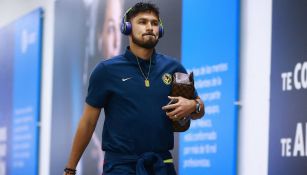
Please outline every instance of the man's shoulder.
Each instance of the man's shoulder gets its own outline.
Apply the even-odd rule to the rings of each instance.
[[[106,72],[106,68],[119,63],[120,62],[124,61],[124,59],[123,55],[119,55],[108,59],[102,59],[101,61],[97,63],[94,69],[94,71],[99,72],[104,71],[102,72]]]
[[[167,55],[162,54],[158,53],[160,54],[156,54],[158,55],[158,59],[159,65],[163,65],[167,67],[171,67],[176,68],[174,69],[178,72],[186,72],[186,70],[178,58]]]
[[[106,66],[107,66],[119,63],[120,62],[124,61],[124,55],[117,55],[119,56],[115,56],[108,59],[102,60],[100,64],[102,64]]]
[[[157,53],[157,58],[165,63],[180,64],[179,61],[179,59],[178,58],[163,54],[159,53]]]

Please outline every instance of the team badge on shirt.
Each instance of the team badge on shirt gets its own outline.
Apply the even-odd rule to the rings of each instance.
[[[170,85],[172,81],[172,76],[168,73],[164,73],[166,74],[163,74],[162,78],[163,82],[167,85]]]

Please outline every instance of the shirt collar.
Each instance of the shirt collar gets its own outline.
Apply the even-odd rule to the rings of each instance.
[[[138,58],[131,52],[129,45],[126,49],[125,54],[124,52],[124,57],[128,59],[129,61],[133,63],[138,64],[136,59]],[[154,64],[156,63],[156,59],[157,55],[155,49],[154,50],[151,58],[151,63]],[[146,60],[139,58],[139,62],[142,63],[149,63],[150,61],[150,60]]]

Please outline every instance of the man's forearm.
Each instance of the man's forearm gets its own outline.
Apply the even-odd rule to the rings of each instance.
[[[70,155],[69,160],[66,166],[68,168],[70,168],[75,169],[82,155],[90,140],[95,129],[96,124],[91,124],[91,123],[86,121],[84,117],[80,119],[80,121],[76,134],[74,138],[72,149]]]

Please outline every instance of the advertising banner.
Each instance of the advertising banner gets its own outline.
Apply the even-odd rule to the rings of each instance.
[[[39,128],[38,128],[40,108],[41,63],[42,37],[42,17],[43,13],[42,9],[37,9],[1,29],[0,30],[0,92],[0,175],[38,175],[38,158]]]
[[[238,0],[213,0],[205,1],[199,0],[187,1],[183,1],[182,44],[182,63],[188,70],[194,72],[195,86],[199,95],[205,103],[205,117],[199,120],[196,120],[191,123],[191,127],[187,132],[180,134],[179,151],[179,174],[184,175],[236,175],[237,145],[238,107],[236,103],[238,100],[238,83],[239,22],[239,11],[240,4]]]
[[[272,45],[271,71],[270,106],[269,150],[269,166],[268,175],[290,175],[288,174],[302,175],[306,174],[307,170],[306,164],[307,148],[307,110],[306,106],[307,100],[307,54],[306,50],[307,40],[307,26],[306,22],[307,10],[306,1],[302,0],[273,0],[273,7]]]

